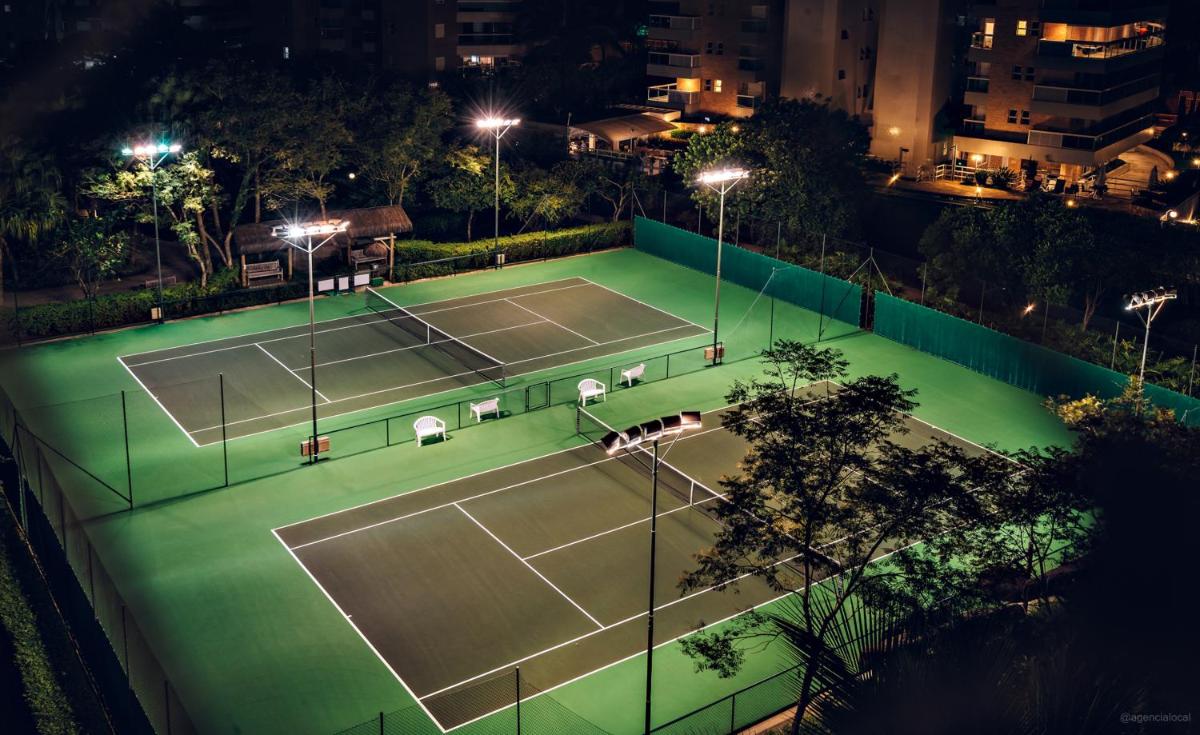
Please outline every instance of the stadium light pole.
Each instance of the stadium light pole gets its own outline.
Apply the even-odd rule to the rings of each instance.
[[[494,256],[499,253],[498,238],[499,214],[499,175],[500,139],[514,126],[519,125],[520,118],[500,118],[495,116],[478,119],[476,123],[477,128],[486,131],[494,137],[495,144],[494,155]]]
[[[157,275],[157,294],[159,313],[159,322],[163,317],[163,285],[157,201],[157,189],[155,172],[161,163],[170,155],[177,154],[182,151],[182,146],[177,143],[159,143],[157,144],[139,144],[122,148],[121,152],[124,157],[133,158],[143,161],[151,172],[153,217],[155,240]]]
[[[307,254],[308,292],[310,327],[310,374],[312,435],[309,446],[309,463],[314,464],[319,461],[317,397],[315,330],[315,297],[313,263],[313,254],[337,235],[346,231],[349,226],[349,221],[341,219],[330,220],[290,225],[280,225],[272,228],[272,236]],[[313,236],[324,236],[314,247]],[[305,244],[300,244],[302,238]]]
[[[644,730],[645,735],[651,734],[655,601],[656,545],[658,476],[660,461],[685,431],[701,428],[702,414],[698,411],[682,411],[677,414],[630,427],[622,432],[611,432],[600,440],[609,457],[623,451],[633,450],[648,441],[652,443],[653,448],[650,529],[648,616],[646,659]],[[671,443],[660,459],[660,440],[670,437]]]
[[[1144,374],[1148,351],[1148,345],[1152,321],[1160,313],[1166,302],[1177,298],[1177,290],[1162,287],[1148,291],[1131,294],[1125,310],[1135,311],[1145,324],[1145,332],[1139,372],[1139,387],[1144,387]]]
[[[723,236],[723,218],[725,195],[730,190],[741,180],[748,177],[748,172],[743,169],[732,169],[726,168],[711,170],[701,173],[697,179],[697,183],[705,185],[714,191],[719,193],[719,209],[715,277],[716,282],[714,304],[713,353],[712,359],[715,366],[720,361],[719,334],[719,313],[721,260]]]

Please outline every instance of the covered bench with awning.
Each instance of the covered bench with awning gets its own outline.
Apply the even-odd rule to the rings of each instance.
[[[622,143],[653,136],[676,129],[676,126],[657,115],[650,113],[638,113],[571,125],[572,133],[581,132],[592,138],[606,142],[610,150],[619,150]],[[590,150],[595,145],[588,145]]]

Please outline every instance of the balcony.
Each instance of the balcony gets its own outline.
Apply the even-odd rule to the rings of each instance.
[[[701,55],[696,53],[648,52],[647,57],[647,74],[651,76],[686,78],[700,78]]]
[[[990,81],[988,77],[976,76],[968,76],[966,83],[966,87],[964,95],[964,102],[969,105],[982,106],[986,106],[988,101],[987,97],[990,86]]]
[[[992,49],[993,45],[994,35],[981,32],[974,32],[972,35],[971,44],[971,48],[988,50]]]
[[[696,30],[701,29],[701,18],[697,16],[689,16],[653,14],[649,16],[647,36],[651,38],[674,40],[688,40]]]
[[[675,83],[648,86],[647,95],[647,101],[674,107],[684,108],[699,101],[699,92],[680,91]]]
[[[768,28],[768,24],[765,19],[753,18],[741,19],[739,29],[741,33],[754,35],[767,33]]]
[[[757,109],[763,101],[761,96],[755,95],[740,94],[736,96],[736,106],[739,108],[753,110]]]
[[[1031,111],[1055,116],[1099,121],[1107,119],[1156,99],[1159,91],[1159,80],[1157,75],[1152,75],[1102,90],[1078,88],[1045,84],[1035,85],[1032,97]]]
[[[1088,62],[1094,61],[1099,62],[1140,54],[1147,58],[1155,55],[1145,53],[1164,47],[1165,41],[1161,33],[1102,43],[1098,42],[1072,41],[1057,41],[1041,39],[1038,44],[1038,57],[1044,59],[1058,59]]]
[[[1028,132],[1028,144],[1047,147],[1093,151],[1101,149],[1140,134],[1147,138],[1151,135],[1155,115],[1147,114],[1107,131],[1094,134],[1083,132],[1075,132],[1040,129],[1033,129]]]

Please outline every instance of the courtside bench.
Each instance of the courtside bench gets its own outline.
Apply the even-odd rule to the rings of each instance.
[[[247,287],[262,285],[273,285],[284,282],[281,261],[275,260],[256,263],[247,263],[243,270],[243,285]]]

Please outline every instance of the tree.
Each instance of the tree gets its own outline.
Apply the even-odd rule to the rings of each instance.
[[[472,236],[472,223],[476,212],[494,206],[494,181],[490,157],[476,146],[466,146],[449,151],[444,161],[445,174],[430,184],[430,196],[436,206],[452,211],[466,213],[466,237],[469,242]],[[513,182],[505,166],[501,165],[500,198],[506,201],[512,197]]]
[[[442,137],[452,126],[452,111],[449,97],[438,89],[415,92],[408,85],[396,85],[383,91],[366,117],[368,131],[360,148],[360,166],[366,176],[383,187],[390,204],[402,204],[408,187],[425,173],[442,149]]]
[[[60,223],[65,216],[66,202],[60,191],[61,179],[57,170],[47,158],[31,150],[27,144],[15,137],[4,137],[0,145],[0,299],[3,295],[3,276],[5,259],[10,262],[15,278],[18,272],[12,242],[34,243]]]
[[[685,181],[693,182],[699,172],[714,166],[735,165],[750,170],[750,180],[740,184],[734,202],[726,201],[727,213],[732,203],[736,210],[769,221],[781,223],[788,231],[808,235],[845,235],[855,233],[858,227],[858,203],[866,193],[863,172],[870,140],[865,127],[844,112],[812,100],[771,100],[749,120],[720,124],[712,133],[692,136],[687,149],[671,163]],[[716,196],[708,187],[694,187],[693,199],[707,211],[716,211]]]
[[[611,209],[611,221],[617,221],[633,200],[635,191],[641,192],[640,197],[652,196],[660,186],[658,182],[645,175],[639,163],[611,164],[592,157],[583,157],[579,159],[564,161],[555,166],[554,172],[563,179],[571,182],[587,196],[594,195],[605,201]]]
[[[139,161],[131,168],[105,174],[93,174],[86,189],[91,196],[120,205],[138,222],[149,223],[153,221],[153,181],[156,185],[160,215],[166,212],[169,226],[200,270],[202,285],[206,285],[208,277],[213,271],[211,251],[216,250],[226,268],[232,266],[232,256],[224,248],[225,243],[210,232],[208,218],[214,210],[214,202],[221,197],[221,188],[216,184],[214,172],[201,164],[199,151],[190,151],[183,154],[175,163],[160,166],[152,172],[145,162]]]
[[[764,377],[734,384],[727,397],[736,407],[725,418],[724,427],[747,440],[750,446],[739,475],[721,481],[729,502],[716,507],[723,523],[712,548],[697,554],[697,567],[680,583],[684,590],[732,584],[743,575],[755,575],[780,592],[797,590],[782,614],[751,615],[717,633],[694,636],[684,644],[700,665],[726,675],[738,669],[743,654],[736,643],[752,638],[783,638],[793,643],[803,663],[793,733],[838,657],[834,641],[842,637],[853,606],[866,604],[898,614],[919,611],[936,601],[927,591],[940,587],[940,570],[920,563],[906,566],[895,561],[922,554],[913,546],[936,535],[955,535],[980,517],[978,492],[1002,482],[1012,472],[1008,462],[988,454],[969,456],[961,448],[940,441],[916,448],[904,446],[905,415],[915,407],[914,391],[900,389],[896,376],[868,376],[846,381],[847,363],[836,350],[818,350],[798,342],[781,341],[764,354]],[[847,382],[833,396],[813,396],[804,387],[827,379]],[[872,563],[890,553],[888,564]]]
[[[115,230],[112,222],[100,217],[79,217],[69,221],[64,229],[56,254],[66,261],[85,299],[95,299],[101,282],[115,273],[117,268],[127,259],[130,251],[129,233]]]
[[[575,215],[579,210],[584,198],[584,192],[570,179],[557,174],[560,172],[531,167],[518,172],[514,178],[512,190],[506,202],[510,209],[510,215],[523,223],[522,229],[535,218],[539,219],[547,226],[554,226]]]

